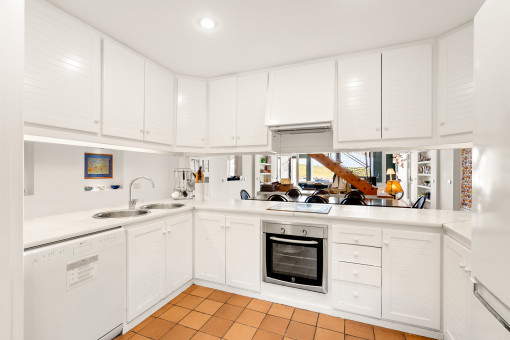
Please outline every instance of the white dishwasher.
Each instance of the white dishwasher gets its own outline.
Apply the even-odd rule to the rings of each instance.
[[[25,291],[25,340],[100,340],[112,339],[122,331],[125,307],[126,265],[126,249],[125,232],[121,227],[116,229],[25,250],[24,259]]]

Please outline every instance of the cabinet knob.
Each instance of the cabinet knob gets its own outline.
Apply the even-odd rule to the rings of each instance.
[[[240,140],[240,136],[239,137],[238,135],[237,140]]]
[[[384,127],[384,130],[387,131],[389,130],[389,127]]]
[[[359,238],[358,237],[354,237],[354,241],[355,243],[359,243]]]
[[[144,130],[142,129],[141,128],[140,133],[144,133]]]
[[[353,252],[354,257],[359,257],[359,253],[357,252]]]
[[[445,126],[445,122],[443,120],[441,123],[440,121],[440,126]]]
[[[375,129],[378,133],[380,130],[380,128],[378,127]]]
[[[148,130],[146,130],[146,133],[149,134],[151,132]]]
[[[389,245],[389,241],[387,240],[386,240],[383,242],[385,246],[388,246]]]
[[[221,225],[220,228],[223,229],[226,227],[223,225]]]
[[[236,139],[234,138],[236,137],[232,136],[232,140]]]
[[[470,273],[471,271],[471,269],[470,268],[466,266],[464,269],[465,274],[466,273]]]
[[[357,292],[353,292],[353,296],[357,298],[359,295]]]
[[[306,230],[302,230],[302,235],[307,235],[307,231]]]
[[[201,138],[201,141],[205,141],[205,138]]]
[[[285,232],[285,228],[281,228],[280,231],[283,235]]]
[[[94,120],[94,124],[99,124],[99,120]]]
[[[230,227],[230,225],[227,224],[226,227],[228,230]]]
[[[462,269],[464,269],[466,266],[467,265],[463,263],[459,263],[459,267]]]
[[[358,271],[354,270],[356,271],[353,271],[353,275],[356,276],[360,275],[359,274]]]

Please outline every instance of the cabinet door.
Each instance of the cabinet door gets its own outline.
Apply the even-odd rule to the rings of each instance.
[[[35,0],[28,0],[26,4],[25,61],[23,104],[23,111],[25,122],[33,123],[88,132],[99,132],[99,123],[101,107],[101,52],[100,37],[97,32],[60,10],[46,2]]]
[[[205,80],[182,78],[178,78],[177,113],[176,146],[205,147],[205,128],[206,106],[206,84]]]
[[[281,69],[270,72],[266,116],[266,125],[291,125],[324,122],[329,122],[333,121],[334,114],[335,82],[335,61],[327,61],[300,66]]]
[[[195,278],[225,284],[225,216],[214,214],[197,214],[195,221]]]
[[[165,228],[165,222],[161,221],[136,228],[127,229],[127,261],[128,289],[127,316],[129,322],[158,302],[166,295],[165,282],[165,240],[164,236]]]
[[[384,51],[382,55],[382,124],[383,128],[382,139],[432,137],[432,62],[431,45],[427,44],[394,50]]]
[[[160,67],[152,63],[145,61],[145,113],[144,117],[145,127],[144,141],[159,143],[169,145],[173,144],[174,97],[174,77],[171,73]]]
[[[231,77],[222,79],[209,81],[209,113],[208,117],[209,131],[209,145],[213,147],[224,146],[236,146],[236,77]]]
[[[440,286],[441,250],[440,246],[441,238],[440,234],[391,230],[383,230],[383,239],[382,270],[383,275],[382,286],[382,317],[386,319],[434,329],[440,329]]]
[[[374,53],[360,56],[342,58],[338,62],[338,108],[337,135],[338,141],[371,140],[377,140],[381,138],[381,53]]]
[[[226,284],[233,287],[255,291],[260,291],[261,275],[261,252],[260,247],[261,241],[260,218],[255,218],[235,217],[227,216],[226,219]]]
[[[468,303],[470,295],[469,284],[470,256],[469,250],[465,248],[447,236],[444,239],[444,247],[443,284],[444,290],[443,294],[444,298],[444,327],[445,339],[450,340],[455,340],[468,339],[468,332],[469,326],[468,322],[469,316]]]
[[[168,295],[192,279],[193,277],[192,271],[193,265],[192,261],[193,257],[193,223],[192,214],[173,218],[166,221],[166,293]]]
[[[260,145],[268,145],[268,130],[265,124],[265,115],[267,94],[268,72],[263,72],[250,75],[240,76],[237,79],[237,146]]]
[[[102,132],[106,135],[131,139],[143,140],[144,132],[144,58],[125,47],[111,40],[104,40],[103,45],[103,119]]]
[[[474,99],[474,43],[473,26],[471,25],[463,29],[439,40],[439,70],[438,95],[439,135],[446,135],[469,132],[473,131]]]

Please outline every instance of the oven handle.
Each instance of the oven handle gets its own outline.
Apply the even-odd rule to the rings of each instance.
[[[307,241],[299,240],[287,239],[271,236],[270,239],[274,241],[283,242],[285,243],[298,244],[315,245],[319,243],[316,241]]]

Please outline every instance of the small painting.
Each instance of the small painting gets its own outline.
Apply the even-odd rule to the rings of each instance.
[[[85,179],[100,178],[113,178],[113,162],[112,164],[113,156],[110,154],[101,154],[85,153],[85,161],[84,165],[85,175]]]

